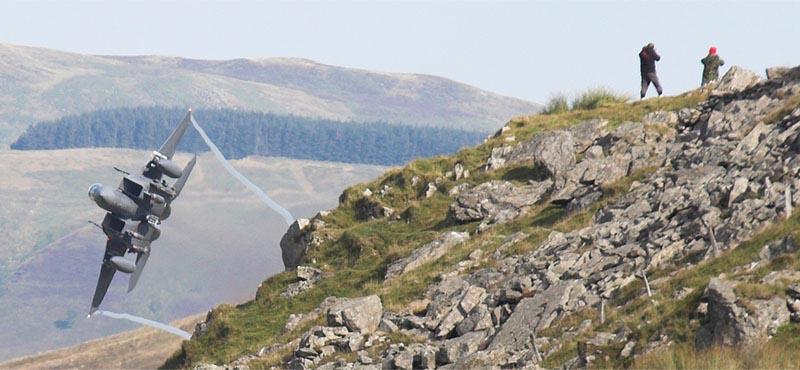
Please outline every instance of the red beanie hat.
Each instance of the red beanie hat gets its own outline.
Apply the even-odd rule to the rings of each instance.
[[[715,55],[717,52],[717,48],[713,46],[711,48],[710,46],[709,53],[711,55]]]

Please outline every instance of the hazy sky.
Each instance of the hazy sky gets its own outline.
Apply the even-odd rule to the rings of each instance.
[[[592,86],[604,85],[635,95],[639,84],[637,53],[645,42],[653,41],[663,58],[657,67],[667,94],[679,93],[700,83],[700,61],[712,43],[729,65],[738,64],[762,73],[765,66],[800,64],[800,3],[736,2],[536,2],[518,3],[476,2],[361,2],[275,3],[119,2],[101,3],[82,2],[0,3],[0,42],[38,46],[85,53],[106,54],[155,54],[214,59],[285,56],[308,58],[328,64],[387,71],[425,73],[447,77],[507,95],[543,102],[554,91],[574,92]]]

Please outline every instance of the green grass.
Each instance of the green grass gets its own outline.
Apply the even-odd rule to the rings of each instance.
[[[548,101],[542,111],[542,113],[547,114],[554,114],[567,112],[571,109],[567,95],[563,93],[557,93],[550,97]]]
[[[630,97],[624,94],[602,87],[598,87],[589,89],[579,94],[572,102],[572,110],[590,110],[602,107],[617,105],[621,103],[625,103],[630,100]]]

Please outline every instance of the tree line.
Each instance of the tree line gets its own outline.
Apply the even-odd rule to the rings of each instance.
[[[358,123],[229,109],[202,109],[194,111],[195,118],[227,158],[242,158],[249,155],[274,156],[302,159],[386,165],[402,164],[414,158],[452,153],[463,147],[478,144],[486,134],[465,130],[394,124],[379,122]],[[109,147],[143,149],[157,149],[187,112],[183,109],[162,107],[137,107],[108,109],[37,123],[31,126],[11,145],[11,149],[22,150],[55,149],[93,147]],[[189,152],[199,152],[209,150],[194,130],[188,130],[178,149]]]

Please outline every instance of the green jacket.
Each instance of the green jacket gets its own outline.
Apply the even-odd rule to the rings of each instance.
[[[712,81],[717,80],[719,76],[719,67],[724,65],[724,61],[717,55],[709,55],[702,59],[701,58],[701,62],[704,66],[702,77],[702,85],[705,85]]]

